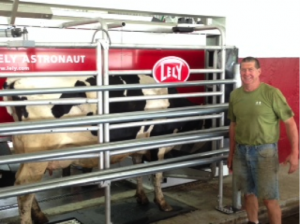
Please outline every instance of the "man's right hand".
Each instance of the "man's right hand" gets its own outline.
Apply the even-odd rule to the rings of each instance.
[[[227,162],[227,166],[230,172],[231,170],[232,172],[233,157],[236,145],[235,140],[235,130],[236,124],[235,122],[231,122],[230,125],[229,130],[229,134],[230,148],[228,157]]]
[[[231,170],[232,172],[232,167],[233,155],[229,155],[227,159],[227,166],[230,172]]]

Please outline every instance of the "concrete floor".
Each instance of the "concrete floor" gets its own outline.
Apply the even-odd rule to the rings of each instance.
[[[184,185],[167,188],[163,190],[167,197],[180,202],[186,205],[195,208],[195,210],[175,217],[151,223],[153,224],[239,224],[246,223],[246,216],[244,211],[230,215],[219,212],[215,208],[218,203],[218,177],[212,180],[207,182],[200,181],[192,182]],[[279,179],[280,183],[280,193],[281,197],[280,204],[282,208],[284,217],[290,216],[295,214],[299,214],[299,172],[288,175],[287,173],[288,167],[281,166],[280,169]],[[73,202],[72,200],[67,204],[63,204],[59,203],[55,206],[51,206],[47,208],[44,207],[43,210],[48,217],[53,217],[60,216],[60,214],[72,214],[76,212],[81,214],[81,211],[88,208],[97,208],[104,204],[104,198],[98,195],[87,200]],[[231,205],[231,198],[232,194],[231,189],[231,176],[226,176],[224,179],[224,192],[223,205]],[[136,190],[123,189],[123,191],[113,192],[111,199],[113,201],[117,201],[132,198]],[[261,223],[264,224],[268,223],[266,211],[261,205],[259,213]],[[2,220],[0,216],[0,223],[17,223],[17,211],[14,211],[14,218],[7,220]],[[299,224],[299,216],[295,215],[293,218],[283,222],[283,224]],[[97,213],[94,218],[98,219],[99,224],[99,216]],[[132,216],[136,215],[133,211],[133,214],[126,214]],[[112,223],[115,224],[122,224],[120,223]]]
[[[214,180],[207,183],[202,183],[189,186],[174,190],[171,189],[165,190],[165,194],[180,201],[196,208],[196,211],[169,219],[153,223],[154,224],[199,224],[239,224],[246,223],[247,219],[244,211],[230,215],[224,214],[214,209],[214,207],[218,204],[216,194],[218,191],[218,180]],[[288,174],[288,167],[281,164],[279,176],[281,198],[280,203],[283,213],[283,217],[287,217],[299,213],[299,171],[292,174]],[[224,177],[224,205],[231,205],[231,176]],[[265,209],[260,202],[259,219],[261,223],[268,223],[267,214]],[[296,223],[294,215],[293,222],[288,224],[299,224],[299,215]]]

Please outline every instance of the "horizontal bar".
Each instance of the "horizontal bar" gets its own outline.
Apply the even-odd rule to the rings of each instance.
[[[28,106],[47,105],[63,105],[86,104],[96,104],[98,100],[99,99],[81,98],[60,98],[60,99],[40,100],[34,100],[14,101],[0,101],[0,107],[15,106]]]
[[[213,26],[209,25],[207,26],[196,26],[193,28],[197,31],[209,30],[213,30],[218,29],[218,30],[222,29],[223,31],[223,27],[219,26]]]
[[[219,118],[223,115],[220,114],[216,114],[218,115],[197,116],[191,117],[177,118],[171,119],[157,120],[134,122],[119,124],[114,124],[109,126],[110,130],[124,128],[129,127],[133,127],[147,125],[151,125],[169,123],[186,121],[210,119]],[[13,132],[7,132],[1,133],[3,136],[18,135],[41,134],[50,133],[58,133],[75,132],[96,131],[98,131],[99,128],[96,126],[89,126],[87,127],[81,127],[59,128],[48,129],[38,130],[29,130]],[[7,137],[3,137],[3,138],[8,139]],[[0,143],[2,139],[0,137]]]
[[[151,44],[147,45],[143,44],[111,44],[110,47],[110,49],[152,49],[159,49],[178,50],[220,50],[223,48],[220,46],[214,46],[196,45],[163,45]]]
[[[70,77],[81,76],[92,76],[97,75],[97,71],[74,71],[70,72],[60,71],[62,72],[59,71],[55,72],[21,72],[0,72],[0,78],[9,78],[14,77],[18,78],[31,77],[65,77],[72,76]],[[142,75],[152,74],[152,70],[124,70],[120,71],[116,70],[115,71],[111,71],[110,70],[109,75],[131,75],[135,74]],[[192,74],[197,73],[215,73],[222,72],[222,70],[220,69],[190,69],[190,73]]]
[[[118,85],[100,86],[73,87],[57,88],[42,88],[32,89],[4,90],[0,91],[0,96],[26,95],[44,94],[65,93],[84,92],[107,91],[118,91],[128,89],[126,90],[133,89],[138,89],[145,88],[143,89],[154,88],[162,88],[183,87],[198,86],[218,84],[231,84],[236,83],[236,79],[225,79],[223,80],[209,80],[197,81],[193,81],[178,83],[159,83],[143,85],[139,84]]]
[[[224,71],[221,69],[190,69],[190,73],[192,74],[197,73],[220,73]]]
[[[144,49],[155,49],[159,50],[163,49],[174,50],[203,50],[212,51],[224,49],[234,49],[237,47],[235,46],[231,46],[227,45],[221,46],[216,46],[196,45],[153,45],[133,44],[127,44],[117,43],[119,44],[114,44],[110,45],[110,48],[119,49],[139,49],[137,48]]]
[[[228,126],[224,127],[207,129],[179,133],[175,134],[171,134],[159,136],[155,136],[150,138],[145,138],[129,140],[113,142],[104,143],[95,145],[84,146],[80,147],[75,147],[60,149],[55,149],[48,151],[43,151],[31,153],[21,154],[17,154],[5,156],[1,156],[0,165],[7,164],[16,163],[20,163],[36,161],[43,159],[48,159],[66,156],[70,156],[100,152],[109,151],[124,150],[128,149],[135,150],[141,150],[142,147],[151,146],[155,147],[155,144],[161,144],[174,143],[183,141],[196,140],[203,138],[213,137],[217,137],[228,134]]]
[[[151,70],[110,70],[109,73],[109,75],[130,75],[134,74],[143,75],[148,75],[153,73],[153,71]]]
[[[99,18],[101,19],[94,18],[96,19],[85,19],[78,21],[73,21],[62,23],[60,26],[60,28],[67,28],[76,26],[85,25],[91,24],[94,23],[99,23],[99,21],[103,19]]]
[[[180,46],[176,45],[152,45],[130,44],[113,44],[109,47],[111,48],[122,49],[133,49],[137,48],[150,49],[162,49],[179,50],[177,49],[186,50],[210,50],[208,51],[215,50],[220,50],[223,48],[220,46],[199,46],[195,47],[194,45],[190,46],[191,45],[184,45]],[[43,48],[96,48],[97,44],[98,43],[82,42],[36,42],[35,45],[36,48],[40,47]],[[8,47],[7,43],[5,42],[0,42],[0,47]],[[224,46],[225,49],[231,49],[235,48],[235,46]]]
[[[223,93],[219,91],[220,92],[212,92],[194,93],[175,94],[157,95],[138,96],[128,97],[118,97],[110,98],[109,101],[110,103],[115,102],[126,102],[130,101],[149,100],[168,99],[185,98],[200,97],[211,96],[215,96],[222,95]],[[1,103],[0,105],[1,107]]]
[[[104,18],[99,17],[97,18],[81,19],[81,20],[66,22],[61,24],[60,27],[61,28],[65,28],[72,27],[76,26],[85,25],[96,23],[100,23],[100,25],[103,25],[104,22],[106,25],[106,22]],[[123,22],[116,23],[118,22],[111,24],[107,24],[108,29],[109,28],[113,28],[118,27],[125,26],[125,23]]]
[[[173,146],[187,144],[203,142],[215,141],[220,140],[224,137],[223,136],[221,137],[217,137],[203,138],[187,139],[180,141],[164,143],[152,145],[141,147],[143,148],[137,148],[139,147],[124,149],[110,152],[110,154],[111,156],[131,153],[138,152],[142,150],[147,150],[156,149],[160,148]]]
[[[128,151],[133,152],[144,150],[150,150],[154,148],[158,148],[172,146],[175,144],[171,143],[163,143],[161,144],[155,144],[155,146],[152,145],[141,148],[143,149],[135,148],[134,150],[130,149],[126,150],[121,150],[110,152],[110,156],[118,155],[126,153],[128,153]],[[39,160],[38,162],[45,161],[67,160],[82,159],[97,158],[99,157],[99,153],[92,153],[94,154],[89,154],[70,156],[64,156],[56,158],[47,159],[43,160]],[[220,140],[223,137],[215,137],[213,138],[207,138],[192,140],[187,141],[185,140],[180,142],[176,142],[176,145],[188,144],[192,143],[203,142]],[[217,150],[212,150],[213,153],[207,154],[210,155],[219,154],[220,152],[215,151]],[[191,158],[193,158],[192,156],[191,154]]]
[[[107,24],[107,28],[110,29],[122,27],[126,25],[127,24],[123,21],[111,23],[107,23],[104,19],[100,18],[94,18],[90,19],[86,19],[75,21],[66,22],[60,25],[59,28],[67,28],[76,26],[85,25],[96,23],[100,23],[102,25],[102,22]],[[99,27],[100,29],[101,27],[101,26]]]
[[[82,98],[60,98],[62,99],[44,100],[37,100],[15,101],[0,101],[0,107],[15,106],[27,106],[48,105],[61,105],[88,104],[94,104],[98,103],[98,99]],[[156,95],[148,96],[144,96],[122,97],[117,97],[111,98],[110,97],[109,102],[124,102],[133,101],[146,100],[167,99],[191,97],[196,97],[215,96],[224,94],[221,92],[205,92],[203,93],[198,93],[178,94]]]
[[[96,131],[98,131],[99,128],[96,126],[89,126],[85,127],[78,127],[60,128],[45,129],[39,130],[30,130],[14,131],[10,131],[1,133],[1,135],[6,136],[19,135],[23,135],[40,134],[45,134],[58,133],[62,133],[73,132],[71,133],[77,132]]]
[[[139,126],[150,125],[161,124],[170,123],[187,121],[198,120],[203,120],[210,119],[219,118],[223,115],[219,114],[214,114],[212,115],[198,116],[179,118],[168,119],[160,120],[155,120],[147,121],[135,122],[120,124],[114,124],[110,125],[110,130],[122,128]]]
[[[120,70],[122,71],[116,70],[111,70],[110,72],[109,70],[109,75],[130,75],[134,74],[143,75],[148,75],[153,73],[153,71],[151,70]],[[223,71],[220,69],[190,69],[190,73],[192,74],[199,73],[220,73]]]
[[[59,187],[65,187],[83,184],[92,183],[109,180],[114,181],[135,177],[168,170],[194,166],[201,165],[210,164],[227,158],[227,156],[222,156],[210,158],[203,159],[197,158],[195,155],[194,159],[186,160],[182,157],[182,162],[174,163],[170,163],[166,162],[167,160],[135,165],[121,168],[118,168],[93,172],[89,174],[81,174],[74,176],[77,178],[72,177],[65,177],[47,180],[38,183],[21,185],[12,187],[8,187],[0,189],[0,198],[6,198],[48,190],[55,189]]]
[[[176,23],[166,23],[147,21],[142,21],[126,19],[121,19],[103,18],[103,15],[101,15],[103,22],[104,20],[107,24],[109,29],[116,28],[120,27],[120,23],[122,26],[124,22],[124,26],[128,24],[129,25],[151,26],[155,27],[162,33],[167,31],[169,33],[173,33],[172,28],[173,27],[177,25]],[[76,25],[76,21],[74,22],[68,22],[71,26],[75,26],[86,25],[99,22],[100,21],[95,18],[91,19],[85,19],[87,23],[86,24],[80,20]],[[145,29],[146,30],[136,29],[132,29],[132,27],[128,29],[125,28],[126,32],[127,30],[132,31],[143,31],[145,32],[150,31],[155,32],[155,30],[153,29],[149,30]],[[115,27],[111,24],[116,24]],[[77,27],[76,27],[76,29],[81,29]],[[116,25],[118,24],[119,26]]]
[[[20,135],[24,135],[41,134],[45,134],[58,133],[62,133],[73,132],[71,133],[77,132],[96,131],[98,131],[99,128],[96,126],[90,126],[86,127],[78,127],[60,128],[45,129],[39,130],[30,130],[14,131],[10,131],[1,133],[1,135],[5,136]]]
[[[35,44],[35,48],[39,47],[44,48],[96,48],[97,44],[98,43],[82,42],[60,42],[62,43],[56,42],[36,42]],[[0,42],[0,47],[8,47],[6,42]]]
[[[126,22],[122,21],[124,22],[120,22],[108,23],[107,25],[108,29],[119,28],[120,27],[124,27],[126,24]]]
[[[120,113],[100,115],[81,117],[63,118],[59,119],[38,121],[5,123],[0,124],[0,134],[6,132],[27,130],[42,129],[46,129],[63,127],[74,126],[85,126],[89,124],[114,123],[133,121],[148,119],[156,119],[170,117],[182,117],[191,116],[204,115],[212,113],[217,113],[226,111],[229,107],[225,104],[221,104],[216,107],[210,106],[201,106],[189,107],[195,109],[177,108],[160,110],[142,111],[134,112]]]
[[[71,72],[60,71],[56,72],[4,72],[0,72],[0,78],[6,78],[15,77],[19,78],[36,77],[55,77],[78,76],[92,76],[97,75],[97,72],[95,71],[73,71]]]
[[[173,13],[169,13],[165,11],[153,11],[143,10],[121,9],[116,9],[116,6],[112,6],[112,8],[108,7],[100,7],[93,4],[94,5],[81,4],[79,5],[75,3],[71,4],[68,2],[63,1],[59,2],[55,2],[43,1],[39,0],[41,1],[22,1],[23,6],[24,5],[37,6],[42,6],[58,8],[71,9],[89,10],[96,11],[100,10],[101,11],[108,11],[112,13],[120,15],[120,13],[122,14],[137,15],[146,15],[151,17],[154,15],[162,15],[160,16],[170,15],[180,17],[194,17],[198,18],[200,14],[191,14]],[[223,17],[227,15],[226,14],[215,16],[201,16],[201,18],[220,18],[221,15]],[[2,1],[7,2],[7,0],[0,0]],[[164,24],[163,22],[162,25]]]

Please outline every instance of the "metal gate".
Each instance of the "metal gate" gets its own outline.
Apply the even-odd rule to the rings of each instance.
[[[88,131],[99,131],[99,145],[80,148],[71,148],[40,153],[34,153],[26,155],[15,155],[1,156],[0,165],[6,164],[21,163],[45,160],[63,160],[73,158],[83,158],[99,157],[99,168],[108,171],[96,172],[78,177],[68,177],[56,180],[51,180],[26,186],[18,186],[0,189],[0,199],[24,194],[53,189],[59,186],[68,186],[86,183],[98,183],[105,188],[106,223],[111,224],[110,195],[110,183],[113,181],[176,168],[188,167],[203,164],[218,162],[219,182],[218,203],[217,207],[223,209],[222,195],[223,162],[229,149],[224,148],[224,137],[228,132],[228,127],[224,125],[225,119],[224,114],[227,110],[227,103],[225,103],[225,85],[238,83],[237,78],[229,79],[225,78],[226,49],[233,48],[226,46],[225,32],[223,27],[215,26],[194,26],[193,31],[214,30],[219,30],[218,43],[214,46],[193,46],[188,49],[199,49],[213,52],[214,61],[213,68],[199,69],[191,69],[191,73],[203,73],[208,77],[211,72],[212,80],[181,82],[183,83],[162,83],[142,85],[138,84],[118,85],[109,85],[109,75],[144,74],[151,74],[152,70],[133,70],[109,71],[109,49],[119,48],[144,49],[156,49],[157,45],[115,44],[110,42],[108,29],[126,25],[122,22],[108,25],[105,20],[98,18],[80,21],[70,22],[62,24],[61,28],[73,27],[79,25],[94,23],[99,23],[101,28],[95,32],[102,32],[102,37],[96,40],[94,35],[91,43],[84,44],[72,43],[35,43],[31,41],[13,42],[1,44],[2,47],[32,47],[59,48],[96,48],[97,70],[90,72],[79,71],[75,72],[26,72],[27,77],[54,76],[88,76],[97,75],[97,85],[87,87],[20,90],[4,90],[0,92],[0,96],[8,96],[32,94],[69,93],[78,91],[91,92],[98,91],[97,99],[52,100],[17,102],[0,102],[0,106],[10,106],[60,104],[69,104],[98,103],[98,115],[80,118],[68,118],[53,120],[25,122],[17,122],[9,124],[0,124],[0,136],[6,136],[24,134],[31,134]],[[199,97],[212,96],[212,105],[201,105],[188,108],[179,108],[154,111],[132,112],[125,113],[122,118],[114,114],[110,114],[109,107],[109,102],[121,102],[129,99],[119,98],[109,98],[109,91],[120,90],[171,87],[187,87],[190,86],[211,86],[213,90],[202,93],[150,96],[145,96],[138,98],[130,98],[130,100],[144,100],[187,97]],[[208,129],[164,136],[118,142],[110,142],[109,130],[120,128],[153,124],[158,122],[154,120],[167,117],[171,123],[180,120],[184,121],[192,119],[212,119],[212,129]],[[197,143],[203,141],[213,141],[212,151],[193,155],[146,164],[110,169],[110,156],[125,153],[156,148],[189,143]],[[187,49],[187,46],[162,45],[159,49]],[[22,73],[0,73],[0,77],[21,77]],[[96,125],[88,128],[76,127],[85,124]],[[212,155],[208,160],[201,157]],[[217,60],[220,60],[220,68],[218,68]],[[113,124],[123,122],[125,124]]]

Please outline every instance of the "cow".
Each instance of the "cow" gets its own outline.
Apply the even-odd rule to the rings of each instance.
[[[70,147],[93,145],[98,143],[97,131],[85,132],[61,133],[51,133],[20,135],[12,136],[15,153],[26,153]],[[75,104],[73,105],[59,105],[25,106],[7,107],[7,111],[12,115],[15,121],[33,121],[51,119],[59,119],[67,117],[90,116],[97,114],[97,104]],[[199,121],[183,121],[171,123],[159,124],[110,130],[110,142],[170,134],[192,130],[202,129],[203,123],[200,119]],[[25,89],[93,86],[96,85],[96,76],[85,77],[61,77],[17,78],[8,78],[3,87],[6,89]],[[59,161],[28,163],[22,164],[16,174],[16,178],[15,185],[27,184],[37,182],[41,180],[46,170],[62,169],[68,167],[72,164],[78,166],[90,169],[94,167],[98,167],[98,158],[91,159],[77,159],[65,161]],[[185,98],[169,99],[164,99],[116,102],[110,103],[109,109],[110,113],[119,113],[192,106],[195,105]],[[40,208],[34,194],[23,195],[18,197],[18,201],[20,220],[20,224],[31,224],[32,220],[36,223],[47,223],[48,219],[43,213]],[[173,149],[173,146],[147,151],[142,151],[111,156],[111,163],[117,163],[123,160],[129,156],[132,156],[134,164],[141,163],[146,156],[152,160],[163,160],[166,153]],[[25,100],[41,100],[65,98],[84,98],[93,99],[97,98],[97,92],[78,92],[76,93],[43,94],[20,96],[4,97],[4,100],[24,101]],[[178,91],[174,88],[158,88],[148,89],[134,89],[114,91],[109,92],[109,97],[120,97],[174,94]],[[109,85],[138,84],[149,84],[156,83],[151,75],[114,75],[109,77]],[[162,173],[156,173],[154,176],[154,184],[155,192],[154,201],[162,211],[171,211],[172,207],[165,201],[163,193],[161,189]],[[138,204],[148,204],[148,199],[142,186],[142,179],[138,176],[136,195]]]

